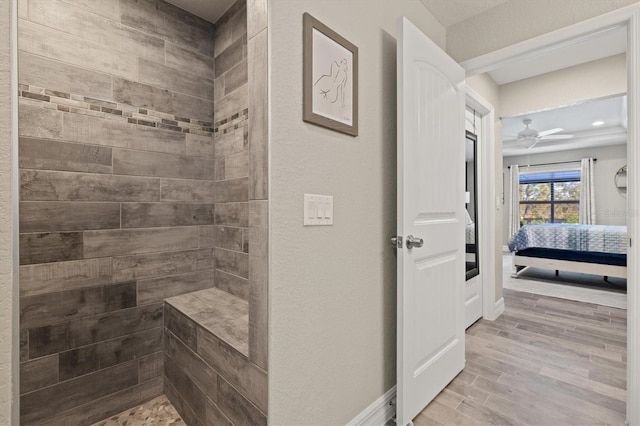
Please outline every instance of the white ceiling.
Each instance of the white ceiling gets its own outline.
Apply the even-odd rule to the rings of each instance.
[[[215,23],[229,8],[236,0],[165,0],[168,2],[178,7],[204,19],[210,22]]]
[[[513,138],[525,127],[521,120],[526,118],[533,119],[530,127],[540,132],[550,129],[559,128],[565,129],[556,135],[569,134],[574,134],[573,139],[540,141],[534,148],[528,149],[519,147],[515,141],[503,141],[503,157],[561,151],[572,149],[621,144],[626,143],[626,129],[627,121],[626,96],[616,96],[586,102],[574,105],[512,117],[506,117],[502,119],[502,132],[503,140]],[[599,120],[604,121],[604,125],[595,127],[592,123]]]
[[[440,23],[446,28],[480,14],[485,11],[500,5],[510,0],[420,0]]]

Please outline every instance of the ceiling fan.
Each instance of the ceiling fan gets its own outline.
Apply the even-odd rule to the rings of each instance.
[[[541,141],[562,140],[573,138],[573,135],[567,134],[560,135],[556,134],[565,130],[561,128],[554,128],[539,132],[536,130],[530,127],[532,120],[526,117],[523,121],[525,128],[516,135],[518,136],[509,137],[505,138],[505,141],[514,141],[523,148],[531,149]]]

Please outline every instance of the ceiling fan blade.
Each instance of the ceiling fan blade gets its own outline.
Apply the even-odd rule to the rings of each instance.
[[[548,135],[540,138],[540,139],[545,140],[563,140],[570,139],[574,137],[574,135]]]
[[[559,128],[552,128],[554,129],[550,129],[543,131],[539,132],[538,135],[540,137],[549,135],[557,133],[562,131],[565,129]]]

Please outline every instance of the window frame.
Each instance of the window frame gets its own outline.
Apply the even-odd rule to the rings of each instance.
[[[555,200],[555,184],[560,183],[577,182],[581,183],[581,176],[579,172],[577,178],[560,178],[555,180],[551,178],[547,179],[538,179],[526,182],[521,182],[523,176],[534,174],[542,174],[545,172],[530,172],[532,173],[521,174],[519,180],[519,189],[518,193],[520,194],[520,185],[535,184],[550,184],[550,200],[523,200],[519,198],[519,206],[523,204],[526,205],[550,205],[550,211],[549,222],[544,223],[559,223],[555,221],[555,209],[556,205],[576,204],[580,205],[580,199],[576,200]],[[576,169],[566,169],[564,170],[557,170],[560,171],[573,171]],[[520,221],[524,223],[524,218]]]

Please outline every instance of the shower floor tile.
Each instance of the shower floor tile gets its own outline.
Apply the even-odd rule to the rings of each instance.
[[[96,423],[91,426],[157,426],[161,425],[184,426],[185,422],[181,418],[174,407],[164,394],[146,403],[130,409],[106,419]]]

